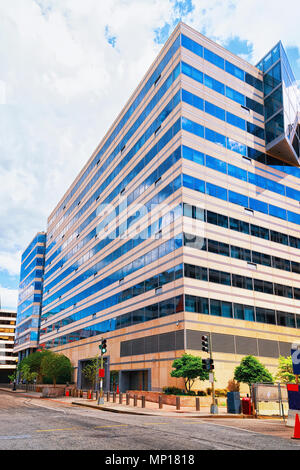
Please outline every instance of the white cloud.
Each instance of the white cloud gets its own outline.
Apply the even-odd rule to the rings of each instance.
[[[18,292],[17,290],[5,288],[0,285],[0,291],[1,309],[3,310],[7,309],[9,310],[16,311],[17,310]]]
[[[299,13],[299,0],[286,0],[284,3],[280,0],[193,0],[195,9],[189,16],[186,21],[191,26],[207,35],[209,38],[217,41],[223,45],[231,38],[238,37],[242,40],[246,40],[253,49],[253,54],[250,58],[255,64],[280,40],[282,40],[284,47],[296,46],[300,51]]]

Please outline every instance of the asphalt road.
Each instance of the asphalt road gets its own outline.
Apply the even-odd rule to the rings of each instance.
[[[268,428],[268,422],[261,423],[259,430],[254,425],[253,420],[234,420],[222,419],[201,419],[127,415],[101,411],[45,399],[32,399],[0,391],[0,450],[178,450],[284,450],[293,449],[300,450],[300,440],[292,440],[280,436],[280,423],[278,423],[278,435],[276,435],[276,422],[274,435],[266,435],[263,430]]]

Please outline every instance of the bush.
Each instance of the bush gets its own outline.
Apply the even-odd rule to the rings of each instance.
[[[196,392],[194,391],[190,391],[188,392],[184,390],[180,389],[176,387],[164,387],[163,389],[163,393],[169,395],[177,395],[192,396],[196,396]]]
[[[183,395],[186,393],[183,390],[176,387],[164,387],[163,389],[163,393],[169,395]]]
[[[227,389],[215,389],[215,396],[218,397],[226,397],[227,395]]]
[[[239,392],[240,390],[240,386],[239,382],[238,382],[233,379],[231,380],[229,380],[227,386],[227,390],[230,392]]]
[[[202,391],[198,391],[197,394],[197,396],[207,396],[207,393],[206,392],[201,390]]]

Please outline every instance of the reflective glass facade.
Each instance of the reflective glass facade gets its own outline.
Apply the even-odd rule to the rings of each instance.
[[[296,158],[274,151],[274,142],[287,134],[286,123],[295,110],[292,76],[283,48],[279,43],[256,68],[185,25],[179,24],[110,130],[48,219],[42,306],[39,345],[68,355],[76,369],[75,381],[80,388],[82,383],[81,364],[97,354],[101,336],[107,338],[109,369],[119,372],[120,390],[142,386],[138,379],[140,371],[148,376],[147,387],[157,391],[168,385],[182,386],[179,380],[170,378],[171,362],[185,351],[201,354],[201,333],[212,333],[216,373],[219,386],[226,386],[243,354],[259,355],[272,368],[300,334],[300,252],[299,170]],[[21,294],[19,337],[27,331],[27,313],[36,297]],[[29,263],[22,268],[21,292],[34,280]],[[31,251],[27,248],[25,255],[29,260]]]
[[[38,345],[41,308],[42,302],[44,269],[46,238],[46,234],[40,231],[34,238],[22,254],[21,263],[19,291],[17,314],[15,342],[14,350],[19,353],[19,359],[22,359],[23,357],[36,349]]]
[[[264,95],[266,130],[266,140],[267,148],[272,154],[290,162],[299,163],[300,153],[300,106],[299,93],[296,80],[292,71],[286,54],[281,42],[279,42],[262,60],[257,67],[264,72]]]

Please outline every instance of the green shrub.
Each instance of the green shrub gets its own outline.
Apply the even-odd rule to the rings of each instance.
[[[186,393],[183,390],[176,387],[164,387],[163,389],[163,393],[169,395],[182,395]]]
[[[225,389],[215,389],[215,396],[218,397],[226,397],[227,395],[227,390]]]

